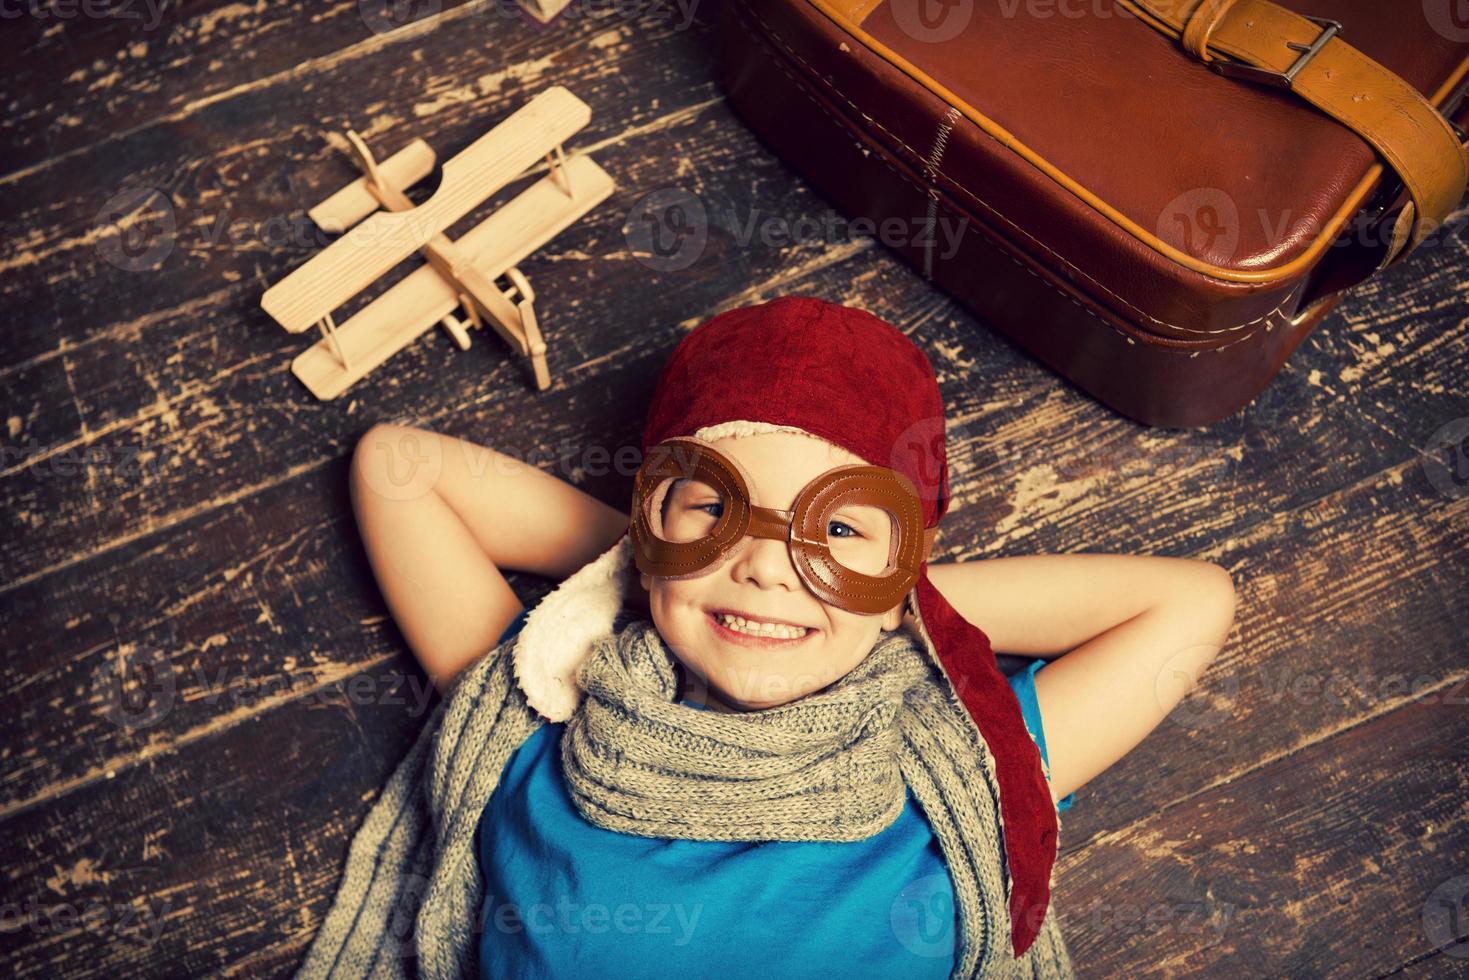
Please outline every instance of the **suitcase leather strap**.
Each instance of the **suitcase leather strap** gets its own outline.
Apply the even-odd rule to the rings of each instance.
[[[1184,48],[1220,73],[1289,89],[1336,119],[1369,142],[1400,177],[1411,199],[1399,215],[1380,269],[1405,257],[1455,209],[1469,182],[1469,150],[1444,115],[1403,78],[1342,40],[1340,23],[1304,16],[1267,0],[1118,0],[1155,28],[1179,40]]]

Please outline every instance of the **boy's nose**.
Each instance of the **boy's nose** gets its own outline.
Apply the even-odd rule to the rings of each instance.
[[[734,570],[737,581],[748,581],[762,589],[783,587],[789,591],[800,590],[802,584],[793,564],[785,540],[765,537],[748,536],[740,542]]]

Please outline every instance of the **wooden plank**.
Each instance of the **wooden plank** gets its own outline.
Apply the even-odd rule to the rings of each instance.
[[[10,852],[0,875],[6,902],[17,906],[0,935],[0,963],[8,976],[201,976],[280,948],[297,960],[326,912],[354,830],[425,720],[412,706],[387,704],[397,671],[387,668],[367,677],[377,686],[365,695],[339,684],[133,769],[5,823]]]
[[[408,59],[426,34],[460,18],[484,21],[484,0],[444,0],[419,6],[365,2],[325,6],[306,17],[293,5],[236,3],[231,0],[201,0],[184,6],[141,0],[135,3],[86,4],[16,4],[6,22],[7,50],[23,52],[8,62],[7,110],[0,118],[0,144],[5,145],[0,183],[18,171],[27,172],[60,155],[75,154],[166,116],[183,117],[198,105],[263,82],[306,79],[347,66]],[[510,29],[498,49],[511,64],[542,44],[536,34]],[[382,103],[374,108],[387,116],[409,111],[409,107]],[[559,24],[564,37],[590,20]],[[516,18],[517,7],[495,12],[495,20]],[[528,16],[516,22],[523,28],[532,22]]]
[[[1466,866],[1461,722],[1404,702],[1393,681],[1443,680],[1462,670],[1464,505],[1434,485],[1419,453],[1433,432],[1466,412],[1462,242],[1419,253],[1316,332],[1249,411],[1207,431],[1161,432],[1119,421],[1004,344],[880,250],[816,235],[827,206],[765,151],[719,102],[707,34],[586,18],[543,34],[449,19],[410,45],[359,43],[277,78],[252,72],[289,46],[213,37],[184,57],[223,64],[185,115],[151,121],[178,90],[151,84],[153,68],[182,55],[151,44],[139,71],[119,58],[121,104],[94,99],[76,132],[36,128],[59,157],[0,182],[0,292],[15,328],[0,334],[11,456],[0,464],[6,546],[0,552],[0,624],[9,642],[0,670],[0,822],[11,845],[4,894],[109,910],[174,900],[158,943],[130,947],[127,935],[0,931],[0,962],[19,974],[290,973],[330,901],[350,834],[413,732],[415,669],[376,592],[346,501],[346,460],[357,435],[377,419],[410,419],[540,460],[608,502],[625,499],[629,480],[587,456],[634,442],[655,372],[681,334],[716,310],[795,292],[868,306],[930,350],[949,409],[955,502],[938,541],[939,558],[1085,549],[1196,555],[1224,563],[1242,588],[1240,627],[1202,689],[1124,761],[1083,789],[1062,830],[1061,909],[1109,898],[1097,930],[1067,933],[1087,972],[1132,974],[1206,964],[1211,972],[1363,975],[1457,970],[1411,931],[1432,871]],[[319,138],[375,109],[370,137],[459,146],[553,79],[589,101],[598,116],[584,138],[624,190],[526,274],[557,297],[546,318],[558,386],[529,393],[508,354],[454,357],[447,341],[427,338],[387,383],[325,411],[303,399],[285,369],[298,346],[257,312],[261,290],[320,247],[209,237],[221,217],[255,227],[296,212],[350,174]],[[106,259],[92,188],[163,187],[174,207],[175,246],[158,268],[119,268]],[[1116,894],[1133,890],[1171,904],[1231,902],[1255,917],[1217,949],[1177,927],[1160,941],[1119,927]],[[707,241],[687,268],[659,269],[630,234],[653,190],[706,209]],[[171,708],[146,726],[117,725],[107,685],[119,651],[157,650],[176,671]],[[343,704],[319,692],[350,677],[385,697]],[[219,22],[276,14],[210,7]],[[61,88],[16,86],[12,106]],[[431,96],[409,47],[435,67]],[[64,466],[67,451],[93,453],[89,467]],[[517,578],[524,599],[551,584]]]
[[[568,152],[588,150],[605,140],[635,140],[642,151],[647,138],[695,106],[718,97],[708,59],[688,45],[688,35],[655,16],[647,19],[572,17],[526,36],[515,31],[517,20],[496,17],[452,20],[413,43],[414,56],[329,62],[308,78],[273,77],[198,106],[188,117],[164,117],[0,185],[0,292],[12,321],[28,328],[0,333],[0,365],[12,366],[90,340],[112,327],[157,314],[161,295],[182,306],[209,296],[230,282],[253,278],[258,294],[318,252],[330,238],[310,227],[304,211],[359,173],[330,142],[333,135],[354,127],[369,143],[397,146],[419,137],[446,156],[468,145],[552,83],[564,86],[593,107],[594,121],[567,145]],[[618,66],[635,58],[643,84],[630,91]],[[660,157],[642,154],[641,170],[667,175]],[[425,87],[424,64],[446,85]]]
[[[1423,909],[1437,888],[1462,873],[1469,855],[1469,811],[1464,806],[1469,738],[1469,684],[1459,681],[1140,820],[1061,859],[1057,903],[1074,960],[1095,976],[1382,976],[1432,953],[1439,944],[1424,930]],[[1440,956],[1435,967],[1452,972],[1456,962]]]

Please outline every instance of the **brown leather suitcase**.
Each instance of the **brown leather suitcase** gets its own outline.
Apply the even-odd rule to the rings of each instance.
[[[1201,426],[1231,415],[1257,397],[1297,346],[1349,288],[1421,247],[1437,247],[1460,229],[1451,216],[1469,180],[1464,91],[1469,80],[1469,25],[1463,0],[1104,0],[725,0],[721,27],[721,80],[735,109],[770,146],[850,218],[1032,355],[1114,410],[1148,425]]]

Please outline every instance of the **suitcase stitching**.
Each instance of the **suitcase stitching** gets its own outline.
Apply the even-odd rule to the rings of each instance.
[[[989,212],[1049,254],[1062,264],[1143,318],[1156,324],[1188,333],[1201,334],[1232,333],[1271,318],[1282,312],[1289,297],[1273,310],[1257,318],[1229,327],[1210,330],[1186,327],[1156,318],[1137,307],[1073,264],[1030,234],[1023,228],[1006,217],[982,198],[939,169],[934,168],[934,172],[945,179],[950,185],[983,206]],[[832,94],[848,105],[852,110],[873,126],[881,131],[916,158],[922,159],[912,147],[854,104],[844,94],[825,82],[818,71],[798,53],[755,11],[750,9],[749,14],[760,22],[773,40],[810,71],[813,76]],[[782,70],[796,82],[798,87],[804,89],[803,82],[782,65]],[[920,190],[927,191],[899,172],[894,170],[897,175]],[[1077,301],[1048,281],[1048,286],[1075,302]],[[830,115],[824,106],[816,102],[818,108]],[[1214,349],[1223,350],[1234,344],[1230,343]],[[1028,267],[1009,256],[1013,261],[1030,271]],[[1248,334],[1243,340],[1256,333],[1258,329]],[[749,32],[749,25],[741,25]],[[1122,335],[1131,343],[1135,341]],[[751,31],[751,36],[760,41]],[[1294,287],[1289,293],[1295,293]]]

